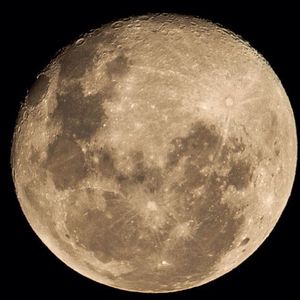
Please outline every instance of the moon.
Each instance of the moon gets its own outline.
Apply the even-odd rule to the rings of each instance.
[[[48,248],[68,266],[94,281],[123,290],[154,293],[178,291],[202,285],[223,275],[239,265],[255,251],[272,231],[288,200],[294,179],[297,155],[297,141],[294,117],[289,100],[278,78],[265,59],[246,42],[232,32],[208,21],[194,17],[168,14],[156,14],[129,18],[107,24],[83,36],[60,52],[39,75],[21,107],[15,130],[11,155],[13,176],[17,195],[23,212],[34,231]]]

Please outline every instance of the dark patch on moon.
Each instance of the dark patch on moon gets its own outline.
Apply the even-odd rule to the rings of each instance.
[[[273,141],[278,135],[279,129],[278,131],[279,122],[277,114],[278,113],[272,110],[269,110],[267,115],[265,119],[265,126],[264,130],[265,134],[268,133],[265,136],[265,141],[268,145],[268,148],[270,145],[273,146]]]
[[[88,67],[91,66],[92,61],[95,54],[95,45],[90,45],[82,44],[84,45],[74,46],[68,49],[63,55],[60,61],[60,78],[67,80],[70,78],[78,78],[84,75],[85,72]]]
[[[108,101],[106,102],[112,101],[112,100],[116,94],[115,89],[116,82],[112,82],[112,81],[108,83],[102,88],[101,93],[103,101]]]
[[[231,170],[230,171],[228,175],[228,185],[232,185],[236,187],[239,190],[247,187],[251,178],[252,175],[251,170],[251,165],[247,162],[244,160],[237,160],[232,162]]]
[[[132,272],[122,275],[115,279],[130,289],[146,289],[159,290],[161,286],[170,284],[170,279],[176,273],[182,276],[175,281],[183,284],[189,274],[197,274],[197,280],[205,279],[208,273],[213,271],[215,265],[232,246],[241,226],[244,222],[244,216],[237,217],[236,212],[221,201],[223,193],[229,185],[235,185],[238,189],[246,187],[249,183],[251,174],[249,165],[242,160],[234,159],[244,151],[243,147],[225,145],[229,155],[233,159],[228,161],[229,176],[218,176],[214,170],[206,178],[200,170],[207,167],[216,168],[215,162],[209,161],[208,156],[215,151],[219,144],[221,137],[215,128],[199,122],[192,127],[188,135],[184,137],[178,137],[172,140],[173,150],[168,155],[167,169],[161,169],[155,166],[147,167],[142,150],[131,153],[133,168],[129,174],[125,174],[115,168],[113,152],[106,149],[102,154],[101,163],[103,176],[114,179],[119,183],[122,196],[116,192],[105,191],[102,195],[106,201],[107,205],[105,212],[95,211],[88,211],[88,221],[81,217],[75,218],[69,224],[70,229],[75,227],[79,234],[79,240],[101,260],[106,262],[112,259],[128,261],[136,269]],[[167,172],[177,166],[180,160],[185,158],[184,167],[185,181],[174,185],[176,196],[173,202],[169,202],[176,215],[174,219],[170,218],[168,225],[163,225],[157,233],[153,232],[136,212],[132,212],[131,204],[124,196],[129,195],[133,187],[139,185],[150,188],[143,189],[145,196],[154,192],[159,192],[164,183],[163,179]],[[197,223],[197,230],[193,231],[191,238],[186,239],[179,236],[170,238],[171,231],[175,226],[180,225],[179,220],[183,223],[192,219]],[[157,255],[163,257],[170,265],[164,268],[154,270],[152,261],[153,249]],[[195,197],[193,193],[197,188],[204,188],[203,193]],[[163,198],[154,200],[166,208]],[[154,235],[158,243],[154,249],[153,239]],[[185,199],[185,202],[178,203],[178,199]],[[85,225],[86,221],[93,225]]]
[[[31,182],[24,187],[24,192],[26,196],[28,201],[33,208],[34,209],[38,212],[40,212],[44,215],[44,211],[40,202],[41,199],[38,192],[37,193],[34,187],[35,186],[33,182]]]
[[[61,137],[49,147],[47,164],[57,188],[62,189],[73,187],[86,176],[85,163],[91,164],[96,155],[97,159],[97,170],[103,177],[118,182],[120,193],[115,191],[104,191],[96,197],[102,197],[106,202],[104,211],[81,204],[74,209],[68,209],[66,226],[71,236],[76,235],[78,245],[92,251],[101,262],[118,261],[128,261],[135,270],[114,279],[131,289],[148,289],[159,290],[160,286],[170,284],[170,278],[175,272],[182,275],[176,281],[184,284],[186,275],[197,274],[197,280],[205,279],[208,273],[213,272],[215,265],[232,246],[241,226],[244,222],[244,217],[234,211],[221,201],[224,193],[229,186],[233,185],[238,189],[246,188],[251,180],[251,165],[240,157],[246,148],[241,141],[233,137],[225,144],[218,161],[209,160],[209,155],[216,152],[222,138],[215,127],[199,122],[193,125],[185,137],[177,137],[171,141],[173,148],[167,155],[167,164],[165,170],[154,165],[148,166],[142,151],[135,151],[130,154],[132,169],[127,174],[115,167],[115,151],[104,145],[99,152],[87,153],[85,161],[81,149],[74,141]],[[168,223],[160,225],[159,231],[153,230],[140,213],[134,209],[129,199],[132,192],[138,185],[142,187],[141,201],[152,195],[157,195],[154,201],[166,210],[168,206],[175,215],[168,218]],[[159,194],[164,184],[164,179],[179,163],[183,159],[184,182],[176,183],[171,187],[176,196],[171,202]],[[192,232],[191,238],[187,238],[170,236],[173,228],[192,219],[197,223],[197,229]],[[153,268],[153,248],[157,256],[161,255],[170,265],[166,268]],[[225,163],[229,175],[218,175],[215,170],[224,159],[224,155],[228,156]],[[196,197],[194,191],[200,188],[204,189],[202,193]],[[203,172],[204,168],[210,168],[211,172],[204,176]]]
[[[122,170],[118,170],[115,165],[114,158],[115,154],[114,151],[105,145],[104,144],[99,151],[89,152],[86,155],[86,163],[90,166],[89,169],[100,173],[104,178],[114,180],[117,182],[120,187],[120,190],[126,193],[130,193],[130,191],[133,187],[137,185],[141,185],[145,192],[154,193],[158,192],[163,184],[163,170],[155,166],[146,166],[144,159],[143,152],[141,151],[135,151],[130,154],[131,162],[133,166],[132,170],[128,174],[123,172]],[[94,159],[97,158],[97,162],[95,164]]]
[[[122,76],[128,73],[129,69],[130,69],[129,64],[130,66],[129,59],[123,54],[125,53],[121,53],[115,58],[111,61],[106,63],[106,69],[109,76],[112,80],[115,77]]]
[[[59,135],[49,146],[48,149],[46,162],[44,163],[44,167],[52,174],[52,178],[55,185],[57,189],[62,190],[69,188],[75,188],[82,179],[86,177],[87,173],[87,169],[85,165],[84,156],[80,146],[74,141],[64,136]]]
[[[114,192],[106,191],[102,195],[106,201],[106,209],[104,212],[97,209],[88,209],[84,211],[80,211],[80,207],[75,210],[70,209],[67,216],[66,226],[70,232],[74,232],[78,238],[78,243],[87,249],[94,252],[95,256],[102,262],[108,262],[114,259],[118,261],[125,260],[130,260],[134,261],[137,257],[150,255],[152,251],[154,242],[152,238],[144,239],[138,238],[143,230],[137,226],[141,223],[138,215],[134,214],[131,209],[121,196]]]
[[[218,166],[212,166],[213,162],[209,161],[208,155],[215,152],[215,148],[218,147],[218,142],[221,138],[216,130],[204,124],[198,123],[195,129],[192,129],[189,135],[181,140],[180,155],[188,155],[184,165],[185,180],[183,184],[176,186],[176,192],[180,194],[187,199],[187,202],[193,200],[191,210],[193,216],[200,224],[194,239],[198,246],[195,249],[199,256],[198,260],[200,264],[192,264],[187,268],[196,268],[198,273],[204,276],[210,271],[214,263],[218,261],[226,251],[228,251],[241,225],[244,221],[242,217],[237,218],[234,212],[230,209],[221,200],[226,188],[229,184],[233,184],[238,188],[245,188],[249,183],[251,174],[249,165],[242,161],[236,161],[234,157],[238,155],[236,149],[230,153],[234,162],[233,164],[226,167],[230,168],[229,176],[220,176],[214,171],[205,176],[200,172],[205,167],[211,166],[213,170]],[[201,195],[195,197],[193,193],[198,188],[203,188]],[[240,153],[244,151],[244,147],[241,147]],[[188,204],[184,206],[190,207]],[[219,163],[218,161],[213,163]]]
[[[113,201],[121,198],[121,196],[117,193],[109,191],[105,191],[102,193],[102,197],[103,196],[105,200],[109,201]]]
[[[116,170],[115,168],[113,159],[109,150],[105,148],[103,148],[102,151],[101,150],[98,157],[99,159],[99,168],[100,172],[103,176],[107,178],[111,178],[115,176]]]
[[[102,31],[98,32],[96,29],[88,38],[83,38],[83,42],[79,44],[74,44],[70,47],[66,48],[62,54],[59,61],[60,65],[59,84],[63,81],[68,81],[71,79],[78,79],[84,75],[86,71],[94,67],[94,62],[101,59],[102,51],[101,53],[102,48],[107,48],[112,50],[109,51],[115,52],[111,48],[112,43],[116,40],[116,36],[114,33]],[[120,54],[119,56],[108,65],[108,72],[111,72],[110,75],[116,74],[123,75],[127,69],[127,60],[124,54]]]
[[[86,164],[92,164],[93,158],[97,157],[97,171],[105,178],[116,181],[119,185],[121,193],[106,191],[96,196],[94,191],[87,191],[87,198],[102,197],[106,202],[104,211],[87,206],[79,201],[76,206],[70,201],[66,222],[68,233],[64,236],[68,239],[75,237],[78,245],[93,252],[101,262],[118,261],[128,261],[137,270],[120,276],[116,279],[126,283],[130,289],[158,289],[162,285],[170,285],[170,278],[175,272],[182,275],[176,282],[185,282],[185,276],[195,273],[199,280],[204,279],[222,257],[230,248],[244,220],[243,217],[239,217],[220,200],[227,187],[232,185],[239,189],[246,188],[251,180],[251,166],[247,161],[236,158],[245,150],[245,144],[231,136],[221,151],[220,160],[225,159],[229,171],[227,176],[221,176],[213,172],[205,176],[202,170],[208,167],[214,169],[219,161],[210,161],[209,156],[215,153],[219,146],[222,137],[215,127],[199,121],[191,127],[188,135],[174,138],[171,142],[173,149],[167,156],[166,170],[153,165],[147,166],[142,150],[131,153],[133,169],[127,174],[115,168],[114,151],[105,146],[98,152],[84,154],[75,139],[88,141],[103,124],[107,117],[103,109],[103,95],[99,93],[92,96],[84,96],[80,84],[78,83],[63,89],[57,96],[57,106],[53,114],[53,118],[59,118],[62,125],[62,132],[49,146],[44,167],[51,173],[54,184],[58,190],[73,189],[86,177],[91,170]],[[132,203],[127,199],[135,187],[141,186],[146,198],[159,193],[164,183],[164,179],[184,158],[184,181],[173,185],[176,196],[174,202],[167,200],[176,216],[169,218],[168,224],[163,224],[158,232],[152,229],[139,213],[131,207]],[[173,228],[191,219],[195,220],[198,225],[191,238],[186,239],[179,236],[169,238]],[[128,63],[125,57],[120,56],[106,66],[111,76],[119,76],[128,71]],[[153,250],[169,262],[167,268],[154,270],[152,263]],[[155,201],[165,209],[167,207],[163,197],[158,196]],[[203,193],[195,197],[194,190],[204,188]],[[35,199],[34,195],[27,189],[28,198]],[[31,200],[38,210],[38,202]],[[32,161],[39,159],[32,154]],[[240,245],[248,244],[244,239]]]
[[[118,279],[122,286],[127,285],[128,289],[141,290],[148,290],[159,291],[164,284],[169,288],[173,281],[181,285],[186,284],[186,277],[193,275],[199,281],[204,280],[210,272],[214,271],[214,267],[223,256],[229,250],[240,227],[244,220],[243,218],[235,219],[233,215],[225,205],[217,205],[213,212],[204,211],[208,208],[203,207],[203,214],[198,215],[198,220],[205,218],[199,229],[190,240],[178,239],[173,241],[163,252],[161,248],[155,251],[163,254],[161,258],[166,260],[170,265],[161,268],[154,271],[149,265],[145,264],[147,257],[144,263],[136,266],[136,270],[130,273],[122,275]]]
[[[189,207],[189,212],[182,213],[187,217],[190,212],[190,218],[197,221],[199,227],[193,235],[191,240],[187,241],[178,239],[168,250],[169,256],[168,261],[174,265],[174,269],[163,279],[167,283],[172,271],[179,272],[183,276],[187,276],[192,273],[196,273],[199,279],[204,279],[210,271],[212,271],[215,265],[230,248],[240,228],[244,221],[243,217],[236,218],[235,213],[227,207],[228,206],[220,201],[223,194],[223,190],[220,182],[213,179],[217,178],[213,175],[208,178],[205,184],[203,194],[197,197],[192,197],[192,190],[203,186],[202,180],[197,187],[194,182],[190,183],[188,179],[186,184],[179,187],[176,192],[178,197],[186,198],[187,203],[193,200],[192,205],[184,205],[183,210]],[[159,277],[157,284],[161,283],[163,278]]]
[[[26,103],[32,106],[34,106],[38,105],[41,101],[43,97],[47,92],[49,87],[50,81],[49,77],[43,74],[41,74],[34,83],[31,88],[28,94],[28,96],[26,100]]]
[[[109,104],[104,101],[117,101],[122,98],[123,79],[127,78],[135,62],[126,35],[130,23],[135,27],[149,23],[153,27],[161,28],[161,21],[175,21],[186,25],[188,20],[178,22],[172,17],[149,16],[108,25],[84,37],[62,52],[52,64],[46,73],[41,75],[30,90],[20,116],[14,138],[13,153],[13,169],[17,187],[25,198],[24,207],[29,211],[29,219],[40,236],[50,231],[57,241],[59,248],[73,258],[72,267],[79,270],[82,263],[95,272],[94,277],[101,282],[104,276],[117,287],[141,291],[170,291],[203,283],[211,274],[214,279],[222,267],[227,268],[226,262],[221,266],[220,262],[234,247],[248,255],[254,242],[244,235],[245,215],[257,212],[250,209],[250,202],[259,200],[251,185],[253,171],[261,160],[265,160],[261,166],[274,163],[269,175],[263,175],[263,181],[256,180],[257,186],[271,182],[278,165],[283,169],[282,133],[288,129],[280,128],[282,121],[271,102],[263,107],[255,122],[240,118],[246,110],[236,118],[224,136],[224,131],[204,120],[193,123],[186,134],[174,136],[168,141],[164,141],[161,151],[171,148],[170,152],[164,153],[166,165],[162,167],[137,148],[133,153],[121,153],[129,147],[139,147],[135,143],[117,151],[108,144],[114,144],[109,135],[114,133],[114,126],[104,125],[109,115]],[[34,121],[42,121],[38,109],[50,114],[43,124],[51,123],[44,133],[38,131],[31,142]],[[95,76],[94,85],[105,76],[97,94],[84,96]],[[246,126],[254,126],[258,121],[263,129],[258,137],[247,131]],[[46,158],[42,150],[45,144],[36,145],[40,134],[46,134],[48,145]],[[141,47],[150,55],[154,70],[157,65],[155,49]],[[221,58],[217,56],[194,58],[205,65]],[[124,118],[150,119],[155,121],[150,114],[133,114]],[[199,28],[203,26],[207,33],[216,31],[213,25],[200,21]],[[190,120],[183,118],[174,125],[183,130]],[[54,183],[59,199],[51,200],[49,193]],[[284,153],[294,154],[293,146],[295,142],[293,137]],[[94,265],[84,260],[90,258],[87,251],[100,261]],[[44,106],[34,109],[46,95],[45,106],[49,100],[49,111]],[[262,215],[255,226],[263,232]],[[101,264],[111,262],[115,264],[110,273],[108,267]],[[139,36],[143,31],[135,30],[127,36]],[[98,144],[100,136],[95,136],[98,130],[104,132],[102,141]],[[174,62],[172,57],[163,67],[175,71],[167,63]],[[260,89],[257,93],[263,100],[265,89]],[[143,80],[138,80],[136,90],[143,87]],[[292,179],[292,168],[286,175],[290,183]],[[48,90],[53,78],[55,91]],[[236,69],[232,68],[230,72],[233,82]],[[143,53],[136,53],[138,61],[143,58]],[[34,179],[25,179],[26,174],[33,174]],[[157,137],[167,139],[171,132]],[[151,94],[151,84],[145,88]],[[280,177],[284,173],[277,171],[276,176]],[[43,239],[52,248],[50,240]],[[229,200],[231,195],[238,203]],[[138,51],[136,43],[131,46]],[[172,120],[172,110],[168,110],[169,114]],[[129,272],[124,274],[127,264]],[[275,138],[281,143],[275,145]],[[265,146],[272,152],[264,151]],[[117,116],[113,124],[117,126]],[[31,116],[30,111],[38,112]],[[268,213],[263,210],[260,215]]]
[[[130,154],[133,168],[129,173],[124,173],[115,167],[113,150],[104,146],[98,154],[98,163],[101,174],[106,178],[115,180],[119,185],[121,194],[110,191],[103,191],[102,196],[106,202],[106,211],[100,211],[96,209],[89,209],[85,213],[69,211],[67,223],[68,230],[75,230],[81,245],[95,253],[96,257],[103,262],[107,262],[113,259],[117,261],[128,261],[137,270],[120,276],[114,280],[121,282],[131,289],[149,289],[158,290],[162,284],[170,285],[170,278],[175,272],[182,276],[176,281],[184,283],[190,274],[197,274],[198,280],[205,279],[208,273],[213,271],[215,265],[232,246],[241,226],[244,222],[244,216],[239,216],[221,200],[224,193],[229,186],[234,185],[238,190],[247,187],[251,179],[251,165],[246,161],[239,158],[246,148],[241,141],[233,137],[226,143],[220,160],[214,161],[209,160],[209,155],[216,152],[222,138],[216,128],[200,122],[192,126],[188,134],[184,137],[177,137],[171,141],[173,149],[167,156],[167,169],[162,169],[154,165],[147,166],[144,155],[142,151],[136,151]],[[169,172],[178,166],[180,159],[184,159],[183,167],[184,181],[176,184],[172,188],[176,195],[174,201],[166,200],[161,195],[155,198],[156,203],[165,208],[168,201],[175,218],[170,217],[168,224],[162,224],[158,232],[154,232],[150,225],[132,208],[132,204],[128,199],[131,195],[132,189],[140,185],[143,189],[142,201],[152,194],[159,193],[164,183],[164,176],[168,176]],[[192,219],[197,223],[197,229],[192,232],[191,238],[170,237],[173,228]],[[151,260],[154,248],[157,255],[161,255],[170,264],[167,268],[153,269],[153,264]],[[227,176],[218,175],[215,170],[222,161],[226,151],[226,167],[229,171]],[[212,171],[205,176],[202,170],[208,166]],[[200,188],[204,189],[202,193],[196,197],[194,191]]]
[[[163,183],[162,176],[163,170],[155,166],[151,166],[149,167],[145,165],[144,159],[144,155],[142,151],[137,151],[131,154],[133,165],[133,169],[130,175],[130,182],[135,185],[138,184],[143,185],[145,193],[155,193],[159,191]]]
[[[279,156],[280,152],[281,152],[279,147],[278,142],[276,139],[274,143],[273,142],[274,148],[274,152],[277,157]]]
[[[277,113],[273,111],[270,111],[271,121],[271,128],[272,128],[276,129],[278,125],[278,120]]]
[[[241,241],[240,246],[245,246],[247,244],[249,244],[247,243],[251,240],[249,239],[251,238],[247,237],[245,238]]]
[[[192,160],[188,160],[185,164],[184,173],[186,179],[183,185],[184,185],[184,188],[188,190],[196,188],[203,185],[205,183],[206,179],[204,175],[200,173],[200,172],[199,168],[195,165],[194,165]]]
[[[168,154],[168,162],[167,166],[172,168],[178,163],[183,156],[189,157],[198,167],[203,166],[209,161],[209,157],[215,150],[220,138],[219,134],[209,128],[203,123],[199,121],[192,127],[190,132],[188,136],[175,138],[170,142],[173,146],[174,150]]]
[[[80,139],[87,140],[101,127],[107,118],[104,110],[102,106],[102,95],[98,93],[94,95],[86,96],[83,95],[82,89],[79,83],[73,85],[61,94],[57,94],[57,106],[53,114],[53,118],[60,118],[62,122],[62,127],[63,135]]]
[[[115,38],[114,34],[110,33],[99,33],[97,34],[93,34],[84,40],[84,42],[79,45],[74,44],[70,47],[65,50],[62,55],[60,59],[60,72],[59,76],[60,80],[67,80],[77,78],[79,78],[84,75],[86,71],[93,66],[95,57],[100,43],[111,43]]]

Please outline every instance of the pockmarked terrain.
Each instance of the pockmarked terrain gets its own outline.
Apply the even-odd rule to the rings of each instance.
[[[89,33],[61,51],[38,77],[21,109],[15,132],[12,151],[12,168],[17,193],[22,209],[32,228],[53,253],[73,269],[94,280],[117,288],[143,292],[167,292],[185,289],[204,284],[230,271],[253,253],[271,232],[284,208],[290,194],[295,172],[297,144],[294,117],[287,97],[279,80],[265,60],[245,42],[232,33],[208,21],[186,16],[164,14],[129,18],[106,25]]]

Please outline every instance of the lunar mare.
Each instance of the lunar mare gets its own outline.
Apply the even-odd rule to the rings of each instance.
[[[12,147],[12,169],[17,195],[23,211],[34,231],[55,255],[76,271],[100,283],[121,289],[143,292],[170,292],[202,285],[232,270],[253,253],[270,233],[282,213],[290,194],[295,173],[297,143],[294,117],[288,98],[279,80],[266,61],[249,45],[231,32],[205,20],[187,16],[163,14],[129,18],[105,25],[84,36],[63,50],[42,72],[29,92],[18,119]]]

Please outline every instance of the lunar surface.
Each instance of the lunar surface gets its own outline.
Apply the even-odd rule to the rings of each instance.
[[[170,292],[202,285],[232,270],[253,253],[273,229],[287,202],[295,175],[297,142],[294,117],[288,98],[279,80],[266,61],[244,41],[231,32],[205,20],[187,16],[162,14],[129,18],[108,24],[85,35],[61,51],[53,61],[41,72],[21,108],[15,131],[12,150],[12,169],[17,195],[22,209],[33,230],[54,254],[74,270],[100,283],[121,289],[142,292]]]

